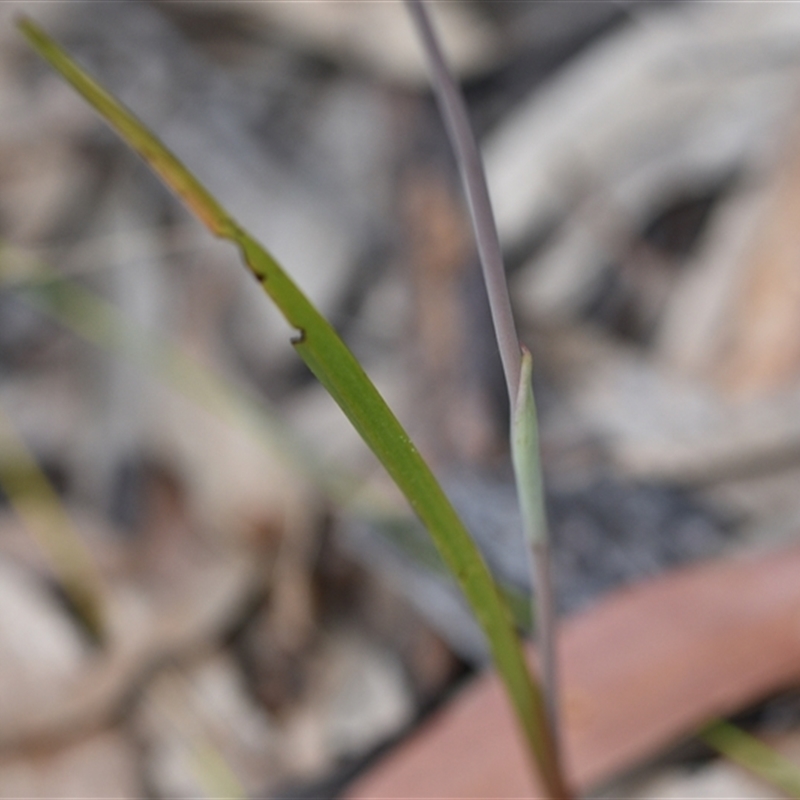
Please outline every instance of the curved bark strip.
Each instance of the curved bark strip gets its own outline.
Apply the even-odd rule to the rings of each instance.
[[[712,717],[727,715],[800,680],[800,546],[765,555],[727,560],[690,567],[615,593],[586,612],[565,621],[559,640],[563,677],[565,755],[572,784],[582,791],[611,779],[692,732]],[[426,726],[351,787],[347,800],[374,798],[527,798],[544,796],[541,788],[532,783],[524,754],[497,678],[491,673],[476,680]]]

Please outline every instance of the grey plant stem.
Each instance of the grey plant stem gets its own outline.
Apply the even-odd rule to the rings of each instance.
[[[512,404],[518,393],[521,364],[521,352],[506,281],[503,258],[482,161],[472,129],[463,96],[447,66],[437,37],[422,0],[406,0],[407,6],[416,24],[431,70],[433,87],[456,158],[466,196],[474,231],[509,396]]]
[[[469,119],[463,95],[449,70],[423,0],[405,0],[422,42],[431,72],[433,88],[457,162],[468,204],[509,396],[512,420],[512,448],[530,558],[535,600],[533,617],[536,622],[536,635],[541,662],[544,692],[555,750],[559,763],[559,719],[557,692],[556,625],[549,549],[540,470],[535,411],[530,384],[530,368],[523,368],[522,351],[514,322],[501,249],[482,160]],[[561,772],[560,763],[554,766]]]
[[[552,565],[549,542],[546,538],[539,542],[531,544],[530,549],[533,564],[532,569],[535,579],[535,600],[536,606],[534,618],[538,626],[537,635],[538,642],[547,642],[547,646],[540,646],[540,653],[545,701],[554,739],[556,743],[556,754],[561,768],[560,742],[562,742],[558,704],[559,689],[558,668],[558,660],[556,651],[557,631],[557,621],[553,586]]]

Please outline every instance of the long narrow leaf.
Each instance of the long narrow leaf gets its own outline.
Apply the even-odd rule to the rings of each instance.
[[[717,720],[704,728],[699,734],[699,738],[724,756],[785,793],[790,797],[800,799],[800,767],[773,749],[733,724],[723,720]]]
[[[532,386],[532,357],[528,348],[523,348],[518,394],[513,407],[511,426],[511,450],[527,552],[531,561],[534,584],[534,619],[541,658],[546,700],[554,737],[558,744],[560,737],[558,698],[558,674],[556,652],[556,613],[552,581],[549,541],[539,443],[537,414]]]
[[[426,463],[352,353],[266,250],[235,222],[205,188],[145,126],[75,64],[62,49],[29,19],[20,20],[20,29],[40,55],[51,63],[151,166],[216,235],[237,244],[248,268],[297,332],[292,341],[300,356],[336,401],[397,484],[432,535],[441,554],[470,603],[486,635],[498,670],[505,683],[548,793],[557,798],[567,795],[553,767],[555,762],[550,740],[541,734],[546,728],[546,715],[540,691],[532,679],[508,611],[479,552]]]
[[[0,407],[0,486],[5,493],[12,508],[19,517],[49,563],[65,595],[94,639],[101,642],[106,634],[105,593],[101,576],[85,542],[70,520],[58,495],[5,411]]]

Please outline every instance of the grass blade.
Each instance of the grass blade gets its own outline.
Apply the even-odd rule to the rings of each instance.
[[[105,606],[103,582],[87,546],[69,518],[58,495],[4,410],[0,407],[0,484],[14,512],[18,515],[51,566],[58,582],[88,632],[95,641],[102,642],[106,632]]]
[[[24,18],[18,25],[35,50],[60,72],[147,162],[204,222],[212,233],[237,245],[248,268],[296,331],[292,341],[298,353],[337,402],[368,446],[372,449],[432,535],[440,553],[461,587],[486,635],[498,671],[505,684],[549,795],[557,798],[569,796],[556,769],[551,739],[542,733],[547,730],[547,717],[540,691],[532,679],[508,611],[479,552],[433,474],[352,353],[273,258],[258,242],[245,232],[187,169],[144,125],[76,65],[68,55],[33,22]]]
[[[785,793],[790,797],[800,799],[800,767],[776,751],[736,726],[724,720],[719,720],[711,723],[700,732],[699,738],[722,755]]]
[[[433,87],[457,162],[469,209],[497,340],[510,400],[512,404],[518,392],[518,384],[521,368],[521,354],[506,280],[502,253],[481,156],[470,124],[464,99],[449,70],[425,6],[421,0],[406,0],[406,4],[415,23],[430,65]]]
[[[543,677],[550,721],[556,742],[560,741],[558,704],[558,675],[556,652],[556,613],[550,565],[549,541],[539,447],[537,414],[532,387],[532,357],[527,348],[523,348],[520,380],[511,422],[511,448],[526,547],[530,558],[534,581],[534,611],[537,639],[545,645],[540,647]]]

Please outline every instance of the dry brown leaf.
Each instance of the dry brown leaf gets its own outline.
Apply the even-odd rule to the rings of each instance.
[[[708,718],[728,714],[798,680],[800,659],[800,546],[757,558],[734,560],[689,568],[617,593],[595,607],[567,621],[562,628],[561,646],[567,762],[573,783],[584,791],[630,768],[699,727]],[[512,715],[494,674],[479,678],[414,737],[350,789],[347,798],[469,798],[538,796]]]

